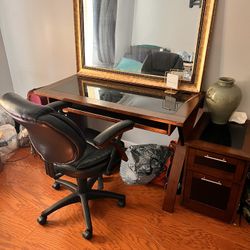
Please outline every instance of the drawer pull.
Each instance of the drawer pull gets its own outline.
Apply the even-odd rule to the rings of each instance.
[[[222,162],[226,162],[225,163],[227,162],[224,158],[222,159],[217,158],[209,156],[210,155],[206,155],[203,157],[210,159]]]
[[[219,181],[215,181],[207,179],[205,176],[200,179],[203,181],[204,181],[218,185],[222,185],[223,184]]]

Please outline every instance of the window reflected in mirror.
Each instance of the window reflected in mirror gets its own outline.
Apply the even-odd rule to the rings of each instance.
[[[169,71],[173,70],[178,70],[183,72],[183,80],[190,81],[192,77],[196,52],[197,41],[202,8],[197,5],[190,9],[189,1],[183,0],[87,0],[83,0],[84,26],[84,50],[85,66],[90,67],[109,69],[125,72],[163,76]]]

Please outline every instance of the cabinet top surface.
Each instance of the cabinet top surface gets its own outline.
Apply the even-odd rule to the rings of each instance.
[[[225,146],[230,147],[237,149],[241,149],[244,143],[244,141],[246,134],[248,125],[247,123],[243,124],[229,123],[222,125],[213,124],[210,120],[206,127],[202,133],[200,137],[200,140]]]
[[[238,124],[230,122],[224,125],[219,125],[211,123],[210,117],[208,113],[204,113],[195,127],[194,132],[190,137],[190,139],[187,143],[187,145],[196,148],[218,153],[227,154],[236,157],[242,158],[250,161],[250,122],[248,119],[245,124]]]

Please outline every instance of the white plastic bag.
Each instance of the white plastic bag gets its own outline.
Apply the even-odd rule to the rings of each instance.
[[[3,125],[7,124],[11,124],[11,125],[15,126],[15,123],[13,118],[9,115],[0,107],[0,126]]]
[[[25,128],[21,125],[20,127],[20,131],[17,136],[18,142],[19,147],[26,147],[30,145],[29,136],[27,129]]]
[[[15,127],[9,124],[5,124],[0,126],[0,159],[3,164],[12,154],[12,152],[18,148],[17,131],[16,133]]]
[[[164,170],[164,165],[167,159],[172,153],[168,147],[155,144],[145,144],[143,145],[133,145],[128,148],[126,152],[128,158],[128,162],[122,161],[121,164],[120,171],[120,175],[123,181],[129,185],[136,184],[146,184],[151,181]]]

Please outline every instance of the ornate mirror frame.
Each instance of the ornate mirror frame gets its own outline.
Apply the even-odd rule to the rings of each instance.
[[[137,85],[143,85],[145,86],[166,89],[166,84],[164,81],[164,77],[158,76],[130,73],[118,71],[107,69],[103,69],[92,67],[86,67],[84,59],[84,44],[83,46],[84,37],[82,5],[82,0],[73,0],[74,12],[75,38],[76,49],[77,69],[77,74],[80,76],[97,79],[106,80],[118,83],[125,83]],[[217,0],[203,0],[203,3],[198,36],[194,64],[193,75],[190,83],[184,81],[179,83],[178,91],[179,90],[191,92],[199,92],[201,87],[202,80],[207,52],[210,33],[211,33],[212,23],[214,16],[215,8]]]

